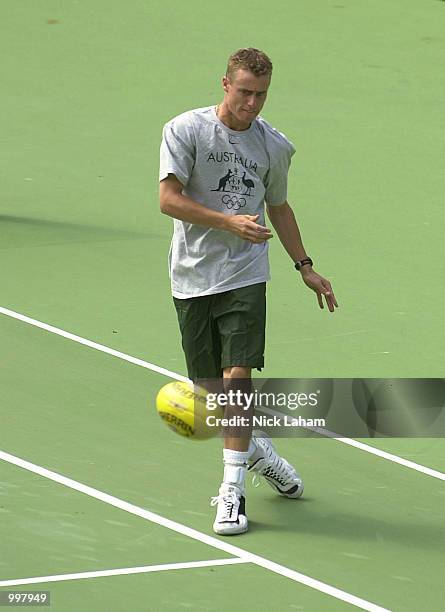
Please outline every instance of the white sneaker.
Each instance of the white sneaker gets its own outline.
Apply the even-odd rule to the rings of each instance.
[[[213,527],[214,532],[221,535],[233,535],[243,533],[248,530],[248,522],[245,513],[245,498],[241,489],[235,485],[222,483],[219,490],[219,495],[211,498],[211,506],[217,505],[217,512]]]
[[[252,434],[252,440],[258,450],[253,454],[254,460],[248,462],[248,470],[254,472],[253,484],[255,484],[258,475],[263,476],[271,487],[275,489],[279,494],[291,498],[298,498],[302,495],[304,487],[303,482],[300,476],[289,462],[277,454],[269,437],[261,433],[263,437],[258,437]]]

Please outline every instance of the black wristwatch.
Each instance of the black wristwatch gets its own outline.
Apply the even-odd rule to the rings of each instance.
[[[313,262],[311,258],[309,257],[306,258],[300,261],[295,262],[295,268],[299,271],[301,270],[302,266],[307,265],[313,265]]]

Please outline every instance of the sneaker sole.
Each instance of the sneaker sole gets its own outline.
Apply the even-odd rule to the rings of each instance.
[[[213,525],[213,530],[216,534],[221,535],[236,535],[244,533],[248,531],[248,524],[246,519],[246,522],[237,525],[233,527],[227,526],[219,526]]]
[[[304,490],[304,486],[302,482],[300,485],[295,485],[299,487],[295,491],[291,492],[287,492],[282,490],[274,483],[265,478],[266,481],[269,485],[272,488],[282,496],[293,499],[296,499],[302,496]],[[292,491],[292,489],[289,490]]]

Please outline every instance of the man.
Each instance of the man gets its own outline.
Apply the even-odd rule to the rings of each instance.
[[[266,99],[272,72],[272,63],[265,53],[253,48],[239,49],[229,57],[226,75],[221,79],[225,97],[219,106],[204,107],[182,113],[164,125],[160,154],[160,206],[162,212],[174,218],[174,233],[169,254],[171,286],[179,323],[189,376],[193,381],[222,377],[225,390],[250,390],[252,368],[261,369],[264,363],[265,313],[265,286],[269,279],[268,242],[272,237],[271,230],[265,226],[264,201],[268,216],[281,242],[299,271],[305,284],[316,292],[319,306],[323,308],[323,295],[331,313],[338,306],[329,281],[315,272],[303,246],[297,222],[287,200],[287,177],[291,159],[295,151],[293,144],[259,115]],[[218,534],[228,535],[247,532],[248,524],[245,509],[245,477],[247,469],[262,475],[275,490],[286,497],[299,498],[304,486],[296,470],[276,453],[270,439],[253,435],[249,425],[241,431],[224,430],[224,475],[218,496],[212,498],[212,505],[218,505],[213,529]],[[226,416],[252,413],[244,404],[226,409]]]

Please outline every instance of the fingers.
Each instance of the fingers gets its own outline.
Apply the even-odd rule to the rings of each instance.
[[[265,234],[264,233],[261,235],[257,235],[259,234],[253,235],[249,235],[247,239],[255,243],[262,243],[266,241],[271,239],[273,237],[271,233]]]
[[[258,224],[251,220],[247,220],[244,225],[241,236],[243,239],[248,240],[254,243],[261,243],[272,238],[272,234],[270,229],[264,226]],[[246,215],[249,219],[256,219],[259,215],[254,216]]]
[[[335,307],[339,307],[337,302],[333,291],[330,282],[326,279],[322,279],[322,283],[324,290],[322,291],[325,296],[326,303],[330,312],[334,312]]]
[[[324,310],[323,300],[323,296],[324,296],[327,306],[330,312],[334,312],[335,308],[338,307],[338,304],[331,286],[330,282],[325,279],[321,279],[319,286],[315,289],[317,296],[317,300],[320,308]]]
[[[325,298],[328,308],[330,312],[334,312],[334,304],[331,293],[330,295],[329,293],[325,294]]]
[[[244,239],[257,244],[262,243],[268,240],[273,237],[272,234],[259,236],[258,234],[252,235],[254,234],[248,233],[247,232],[241,237]]]
[[[253,222],[247,222],[246,225],[249,229],[256,233],[263,234],[271,234],[271,230],[268,228],[264,226],[262,226]]]
[[[336,306],[338,308],[338,304],[333,293],[334,292],[324,291],[321,293],[317,292],[317,296],[319,305],[322,309],[324,308],[322,299],[322,295],[324,295],[326,303],[330,312],[334,312]]]
[[[313,271],[303,272],[303,279],[307,286],[314,290],[317,296],[318,305],[322,309],[324,309],[323,299],[323,295],[330,312],[334,312],[335,308],[338,307],[338,304],[331,286],[330,282]]]

